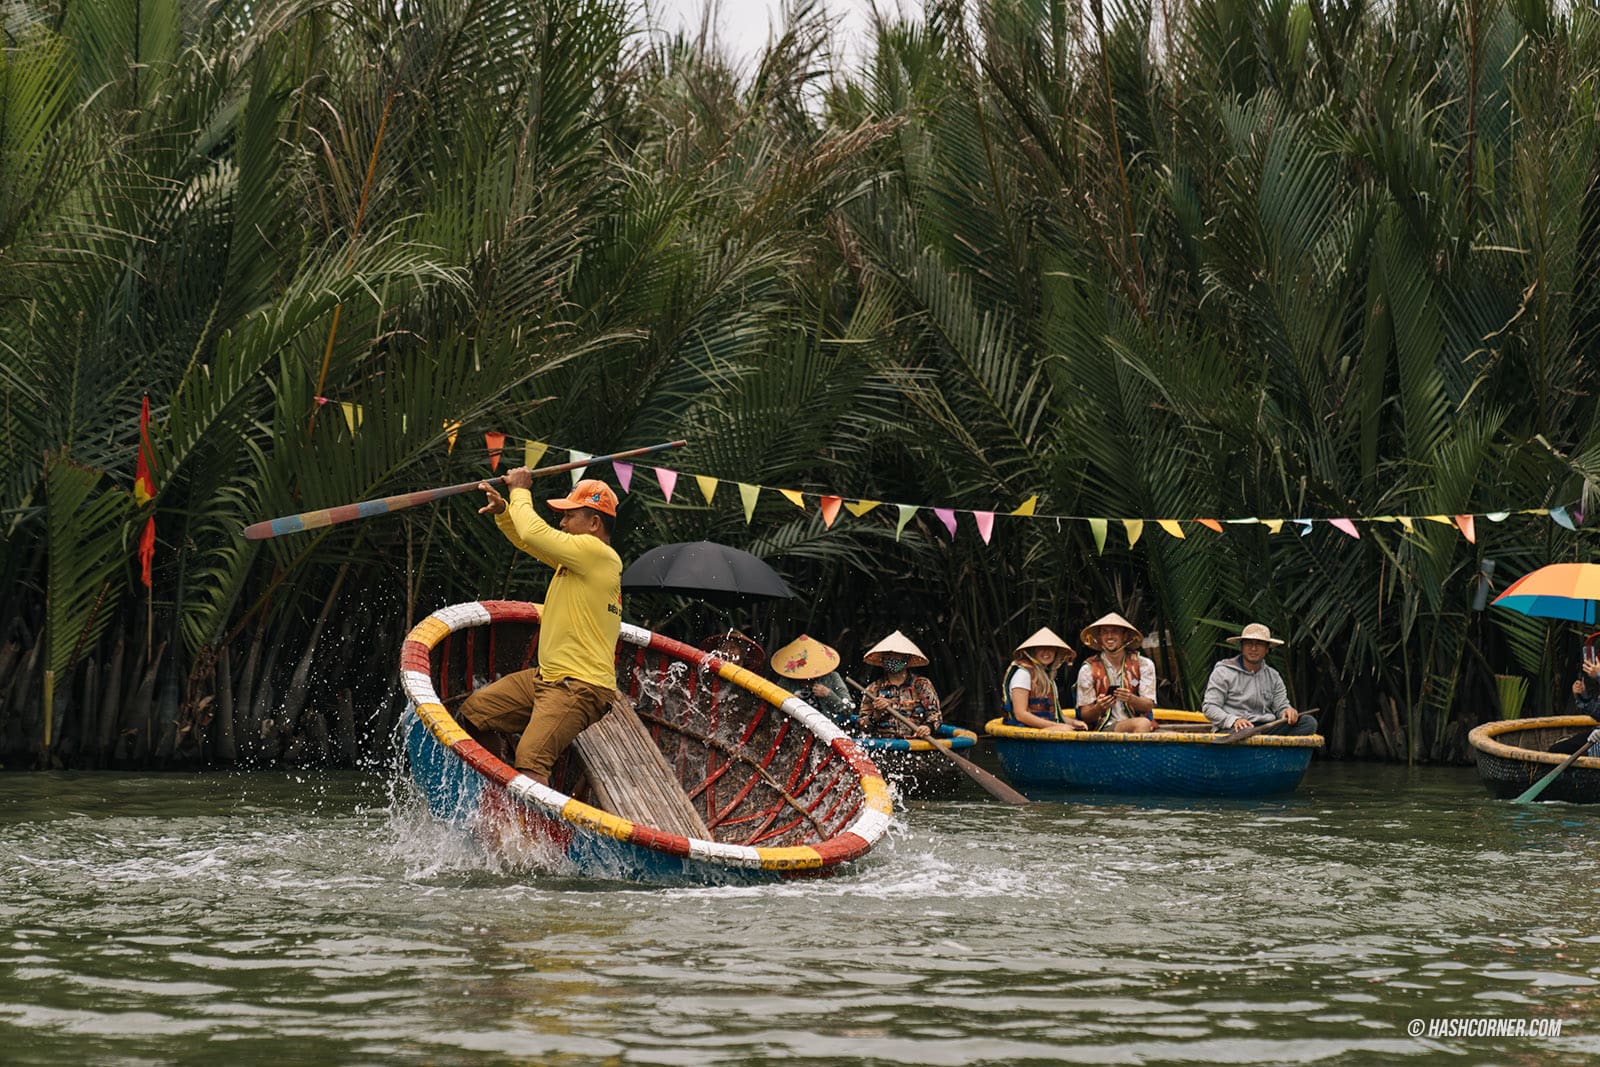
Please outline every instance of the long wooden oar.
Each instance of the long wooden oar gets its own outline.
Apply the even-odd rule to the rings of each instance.
[[[1230,732],[1221,737],[1208,742],[1212,744],[1232,744],[1248,738],[1287,722],[1287,717],[1281,716],[1271,721],[1253,726],[1240,731]],[[1299,712],[1300,716],[1316,714],[1322,710],[1318,707]]]
[[[1265,730],[1269,730],[1288,721],[1285,717],[1280,716],[1272,721],[1252,726],[1243,730],[1229,732],[1222,737],[1211,740],[1209,744],[1232,744],[1250,737]]]
[[[1026,805],[1032,803],[1029,799],[993,775],[957,754],[946,744],[941,744],[930,735],[930,743],[976,783],[997,799],[1007,804]],[[894,719],[914,731],[918,728],[917,724],[891,708],[887,711]],[[846,679],[858,692],[865,693],[865,688],[852,679]]]
[[[1589,745],[1586,740],[1579,748],[1548,773],[1515,798],[1515,802],[1522,803],[1534,801],[1558,777],[1564,772],[1581,756],[1587,752]]]
[[[256,523],[244,528],[243,535],[246,539],[259,540],[389,513],[474,491],[484,482],[493,485],[504,484],[505,476],[475,480],[450,486],[423,490],[277,518]],[[683,446],[687,441],[679,440],[535,469],[531,474],[538,476],[555,474],[609,461],[618,460]]]

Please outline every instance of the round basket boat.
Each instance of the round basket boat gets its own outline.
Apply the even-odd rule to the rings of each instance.
[[[648,759],[680,788],[707,831],[703,838],[644,825],[599,808],[571,749],[558,762],[548,787],[515,770],[468,736],[451,713],[474,687],[536,663],[540,607],[524,602],[484,601],[443,608],[417,624],[402,645],[401,683],[411,703],[403,728],[410,771],[435,816],[470,829],[490,850],[514,862],[566,874],[665,883],[747,883],[828,873],[864,856],[885,834],[892,814],[888,788],[873,762],[825,714],[760,677],[701,650],[625,623],[617,650],[617,677],[662,760]]]
[[[1121,794],[1217,797],[1257,797],[1293,792],[1303,777],[1313,753],[1324,744],[1321,735],[1293,736],[1257,735],[1231,745],[1212,744],[1220,735],[1155,731],[1144,734],[1077,731],[1069,733],[1006,725],[1001,717],[987,722],[985,732],[995,739],[996,752],[1009,779],[1020,789]]]
[[[887,738],[852,735],[852,739],[865,751],[888,780],[894,783],[903,796],[927,799],[953,795],[968,779],[948,757],[937,751],[931,741],[918,738]],[[973,731],[943,724],[934,736],[959,755],[969,755],[979,739]]]
[[[1566,759],[1566,755],[1547,751],[1551,745],[1576,733],[1591,731],[1597,722],[1589,716],[1574,715],[1491,721],[1480,725],[1469,733],[1468,740],[1474,750],[1480,779],[1495,797],[1515,798]],[[1540,800],[1560,800],[1577,803],[1600,803],[1600,759],[1582,755],[1540,794]]]

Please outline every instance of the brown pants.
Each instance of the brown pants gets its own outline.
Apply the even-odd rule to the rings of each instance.
[[[461,705],[461,717],[478,730],[520,735],[513,766],[546,781],[557,758],[580,732],[601,718],[608,709],[616,691],[569,678],[554,682],[544,681],[536,670],[521,670],[474,691]]]

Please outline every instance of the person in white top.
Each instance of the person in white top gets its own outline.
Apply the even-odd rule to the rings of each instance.
[[[1006,702],[1005,725],[1032,727],[1054,732],[1069,732],[1085,728],[1085,724],[1062,713],[1055,675],[1059,667],[1072,664],[1076,654],[1066,642],[1045,626],[1021,643],[1014,652],[1013,660],[1007,669],[1003,688]]]
[[[1077,680],[1077,715],[1096,729],[1117,732],[1148,733],[1154,729],[1153,711],[1156,703],[1156,670],[1153,661],[1137,651],[1143,639],[1140,631],[1119,614],[1109,613],[1084,628],[1080,635],[1082,642],[1098,652],[1081,665]]]

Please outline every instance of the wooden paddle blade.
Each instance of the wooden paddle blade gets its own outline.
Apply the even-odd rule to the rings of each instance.
[[[993,775],[952,751],[946,746],[935,744],[935,746],[972,780],[982,787],[996,799],[1008,804],[1017,805],[1026,805],[1032,803],[1028,798]]]
[[[1564,772],[1581,756],[1586,752],[1588,746],[1584,745],[1522,793],[1515,798],[1514,803],[1525,803],[1535,801],[1551,783]]]

